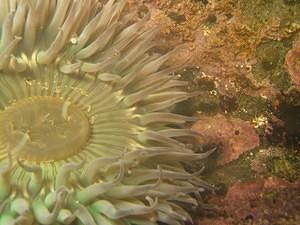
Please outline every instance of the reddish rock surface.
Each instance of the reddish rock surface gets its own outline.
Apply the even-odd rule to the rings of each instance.
[[[226,221],[225,220],[224,218],[216,219],[209,218],[205,218],[200,220],[197,222],[197,225],[199,224],[200,225],[230,225],[230,223]]]
[[[263,28],[258,32],[253,30],[243,22],[241,9],[230,0],[219,1],[213,0],[208,0],[206,4],[200,4],[201,1],[197,1],[189,0],[185,1],[179,0],[130,0],[130,11],[136,9],[145,13],[150,12],[151,18],[148,24],[149,27],[160,27],[160,46],[162,49],[169,50],[180,45],[183,46],[180,53],[176,55],[170,63],[180,64],[188,60],[187,66],[200,68],[202,74],[211,79],[215,82],[218,92],[222,95],[231,96],[235,96],[240,93],[245,93],[252,96],[261,96],[269,98],[273,97],[277,93],[267,78],[257,82],[252,73],[252,68],[256,63],[256,47],[266,38],[271,37],[274,32],[274,25],[272,25],[272,29],[273,33],[270,34],[270,27]]]
[[[289,51],[288,52],[285,58],[285,62],[292,81],[297,89],[300,90],[300,40],[298,40],[294,45],[292,49]]]
[[[289,224],[298,225],[300,221],[300,181],[293,183],[291,183],[279,178],[271,177],[272,178],[258,179],[252,182],[246,183],[242,183],[238,182],[230,187],[225,197],[219,197],[214,196],[210,201],[210,203],[216,206],[219,216],[212,218],[199,218],[199,224],[203,225],[224,224],[228,225],[241,224],[267,224],[272,225],[276,224],[284,225]]]
[[[229,162],[238,158],[241,154],[254,148],[258,146],[260,142],[259,138],[254,129],[249,123],[240,119],[228,118],[220,114],[212,117],[204,116],[200,116],[198,121],[193,125],[192,130],[200,134],[198,140],[200,144],[221,143],[223,152],[222,156],[218,163],[221,165],[223,165]]]

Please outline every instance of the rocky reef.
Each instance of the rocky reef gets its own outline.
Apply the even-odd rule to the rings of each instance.
[[[151,12],[152,17],[148,24],[149,27],[160,25],[161,49],[170,49],[178,45],[186,46],[174,57],[172,64],[188,59],[188,66],[175,74],[181,79],[188,82],[187,91],[200,91],[198,96],[182,102],[175,108],[176,112],[197,117],[199,121],[188,126],[199,134],[198,141],[186,141],[196,149],[209,149],[214,147],[218,150],[207,160],[205,174],[217,190],[203,196],[205,203],[194,213],[195,223],[211,225],[254,224],[299,224],[300,168],[300,63],[300,2],[293,0],[223,0],[172,0],[146,0],[142,1],[132,0],[130,6],[137,9],[142,13]],[[191,170],[196,170],[203,166],[203,162],[186,165]]]

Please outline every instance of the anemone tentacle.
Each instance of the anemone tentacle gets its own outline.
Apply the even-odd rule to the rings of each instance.
[[[186,121],[192,121],[196,119],[171,112],[173,105],[192,96],[196,93],[187,93],[180,88],[187,84],[169,75],[185,64],[165,67],[165,62],[178,52],[178,48],[163,55],[155,51],[157,28],[147,28],[146,24],[150,17],[149,13],[137,21],[133,21],[134,13],[126,14],[126,0],[1,0],[0,9],[0,206],[0,225],[37,225],[64,224],[105,225],[156,225],[160,222],[172,225],[181,225],[192,219],[179,202],[195,206],[198,202],[189,195],[198,192],[209,186],[198,177],[200,172],[193,174],[186,172],[180,162],[185,161],[200,160],[208,156],[210,152],[196,154],[175,138],[184,136],[193,137],[196,135],[188,130],[180,128]]]

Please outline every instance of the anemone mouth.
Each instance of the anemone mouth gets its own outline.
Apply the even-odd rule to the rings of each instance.
[[[45,97],[31,97],[20,100],[7,107],[0,115],[2,127],[1,128],[2,137],[4,145],[11,146],[12,154],[18,155],[18,159],[38,162],[55,161],[65,159],[83,150],[89,138],[90,132],[90,126],[89,121],[85,114],[76,106],[72,105],[70,101],[64,101],[56,97],[43,96]]]
[[[165,67],[165,63],[172,55],[177,54],[177,49],[163,55],[151,49],[158,44],[154,39],[158,28],[149,29],[145,27],[149,14],[134,23],[132,19],[133,14],[124,15],[123,10],[126,6],[126,0],[109,0],[102,4],[97,0],[1,0],[0,9],[0,28],[1,32],[0,47],[0,225],[27,225],[76,224],[83,225],[157,225],[159,221],[166,224],[182,225],[192,218],[179,203],[182,202],[191,205],[197,205],[197,201],[189,193],[196,193],[209,186],[198,177],[199,173],[189,174],[179,162],[185,161],[200,160],[208,156],[210,152],[196,154],[176,138],[183,136],[193,137],[197,134],[181,127],[187,121],[192,121],[196,119],[171,112],[173,105],[196,94],[180,90],[186,83],[176,79],[170,74],[185,65]]]

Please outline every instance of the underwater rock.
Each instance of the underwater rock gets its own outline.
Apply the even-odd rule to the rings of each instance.
[[[222,198],[214,196],[209,202],[212,204],[217,206],[220,216],[213,219],[215,220],[220,220],[225,224],[229,223],[230,224],[278,224],[282,225],[291,224],[299,224],[300,220],[299,216],[300,210],[300,181],[292,183],[276,177],[271,177],[269,178],[259,178],[254,181],[246,183],[237,182],[230,187],[226,196]],[[234,223],[230,222],[234,221]]]

